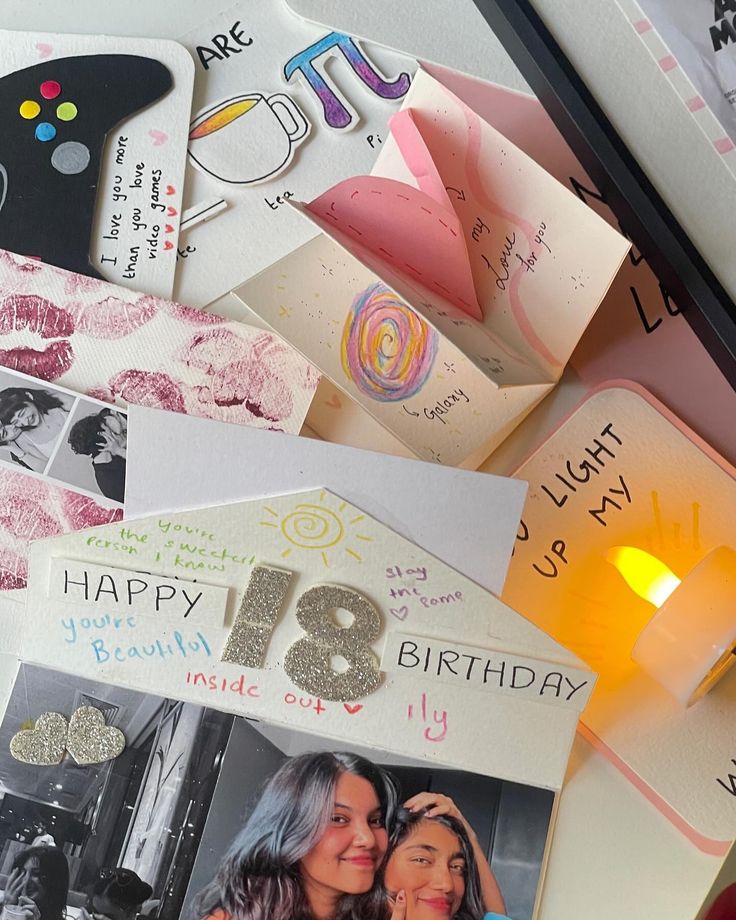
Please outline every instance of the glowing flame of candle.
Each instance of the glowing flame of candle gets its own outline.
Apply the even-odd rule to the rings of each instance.
[[[606,558],[620,573],[628,585],[636,594],[658,607],[662,605],[682,581],[662,562],[647,552],[633,547],[617,546],[608,550]]]

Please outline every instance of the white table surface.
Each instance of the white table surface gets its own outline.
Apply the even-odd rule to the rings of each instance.
[[[539,920],[693,920],[718,873],[723,861],[698,852],[653,808],[615,768],[579,738],[575,745],[561,805]],[[555,24],[564,46],[579,67],[592,73],[592,87],[608,110],[618,108],[615,121],[646,166],[658,173],[663,194],[679,196],[674,209],[733,296],[736,291],[736,259],[721,265],[731,235],[722,229],[731,226],[736,203],[736,183],[728,183],[724,175],[711,173],[707,186],[692,187],[684,178],[703,171],[682,142],[665,149],[652,142],[644,87],[638,87],[638,103],[626,111],[631,94],[626,88],[626,69],[605,44],[606,27],[594,18],[589,0],[535,0]],[[526,88],[523,79],[477,13],[471,0],[416,0],[403,4],[381,0],[361,5],[352,0],[289,0],[291,6],[307,17],[414,54],[519,89]],[[233,5],[227,0],[179,0],[166,3],[138,0],[115,3],[105,0],[2,0],[0,26],[7,29],[116,34],[176,38],[204,19]],[[673,139],[688,126],[677,123],[661,128]],[[0,707],[10,688],[0,686]],[[584,33],[590,41],[574,43]]]

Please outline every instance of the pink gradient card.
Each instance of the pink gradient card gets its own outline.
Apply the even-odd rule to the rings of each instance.
[[[722,424],[724,418],[732,417],[736,411],[736,395],[647,263],[634,246],[627,257],[572,356],[570,366],[590,389],[610,379],[627,378],[644,386],[734,464],[736,460],[736,426]],[[580,197],[596,213],[625,233],[596,185],[589,179],[553,122],[535,98],[435,65],[426,65],[431,72],[480,115]]]
[[[724,856],[736,837],[736,778],[733,774],[733,726],[736,709],[736,672],[729,673],[706,695],[688,709],[632,659],[632,648],[657,611],[633,592],[606,556],[613,547],[624,546],[652,553],[685,583],[691,570],[718,546],[733,546],[733,522],[736,511],[735,470],[643,389],[623,380],[595,391],[514,474],[529,483],[529,493],[502,598],[599,671],[599,682],[582,717],[582,731],[693,844],[707,854]],[[702,595],[702,607],[692,610],[693,631],[704,631],[709,601]],[[676,640],[693,647],[691,635],[680,631]]]

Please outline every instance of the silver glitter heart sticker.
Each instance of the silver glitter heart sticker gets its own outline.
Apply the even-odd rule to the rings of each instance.
[[[59,765],[64,757],[67,737],[68,724],[66,718],[57,712],[45,713],[38,717],[33,728],[19,731],[12,738],[9,746],[11,755],[17,760],[26,763],[41,766]]]
[[[66,743],[66,749],[77,764],[82,765],[101,763],[118,757],[125,748],[125,736],[119,729],[105,724],[104,713],[92,706],[84,706],[77,709],[72,715],[69,721]]]

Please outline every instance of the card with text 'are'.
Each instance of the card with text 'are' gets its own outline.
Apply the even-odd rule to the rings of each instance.
[[[422,459],[475,468],[554,385],[627,254],[630,243],[427,72],[419,71],[392,126],[373,173],[341,182],[305,206],[293,205],[322,233],[236,290],[237,296]]]
[[[187,142],[187,126],[194,76],[191,61],[182,46],[170,41],[97,36],[0,31],[0,106],[4,127],[0,156],[0,248],[83,274],[112,281],[127,287],[168,298],[173,291]]]
[[[180,39],[192,56],[195,70],[194,113],[189,129],[189,164],[175,297],[187,303],[204,307],[307,241],[316,232],[288,207],[289,199],[308,200],[339,179],[370,169],[386,134],[386,122],[408,89],[416,63],[412,59],[313,24],[292,13],[281,0],[241,0],[231,8],[203,22]]]
[[[643,389],[624,383],[592,394],[516,472],[531,484],[503,598],[597,669],[601,676],[583,718],[582,731],[696,847],[711,855],[725,856],[736,837],[736,784],[732,725],[736,711],[736,671],[727,672],[736,640],[733,612],[736,584],[733,526],[736,498],[733,469]]]

